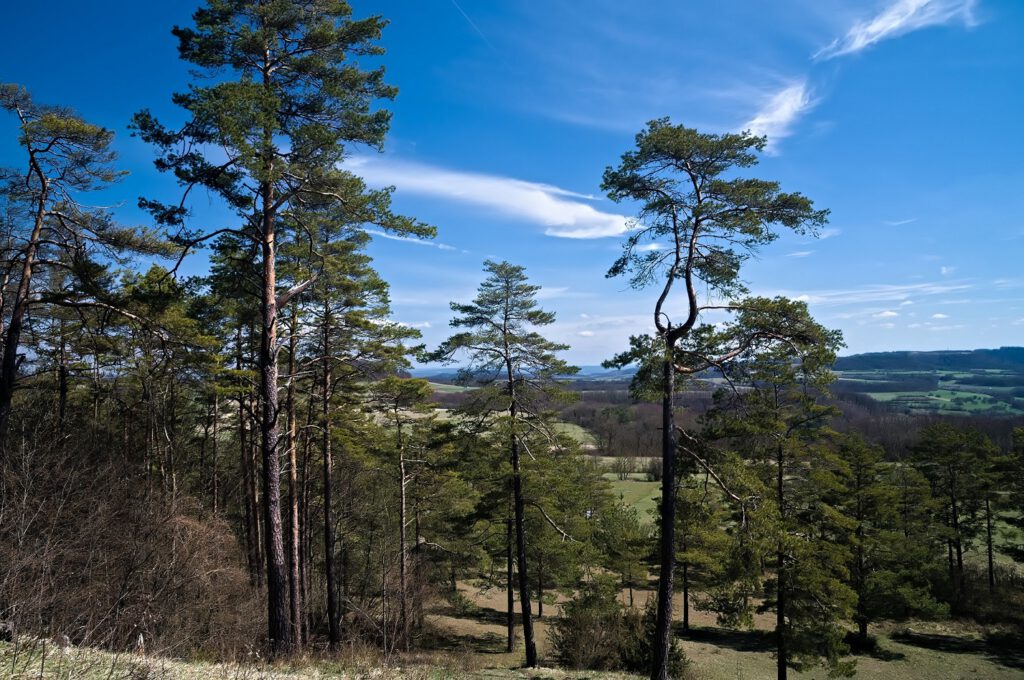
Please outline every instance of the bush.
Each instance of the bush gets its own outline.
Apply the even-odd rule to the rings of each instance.
[[[549,636],[560,662],[567,667],[594,670],[614,670],[620,668],[619,650],[623,623],[621,607],[617,601],[614,582],[607,580],[600,580],[592,583],[563,606],[562,615],[551,627]]]
[[[653,597],[648,600],[643,612],[630,608],[623,613],[623,634],[620,649],[620,656],[622,660],[622,669],[647,674],[650,670],[652,651],[652,642],[655,637],[657,618],[657,600]],[[673,639],[669,651],[668,675],[673,678],[682,678],[686,672],[688,662],[677,640]]]
[[[569,668],[593,670],[621,670],[644,673],[650,670],[651,646],[656,626],[656,601],[652,598],[643,612],[621,606],[617,598],[618,586],[613,579],[599,578],[587,585],[585,589],[564,605],[562,615],[550,629],[549,638],[561,664]],[[686,661],[678,643],[674,642],[670,651],[669,674],[675,678],[684,677]]]
[[[661,459],[657,458],[651,458],[647,460],[646,473],[648,481],[661,481],[663,466]]]

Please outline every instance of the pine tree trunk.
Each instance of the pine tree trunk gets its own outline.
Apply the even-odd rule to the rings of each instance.
[[[956,594],[956,607],[959,611],[964,590],[965,578],[963,564],[963,550],[958,509],[958,499],[955,493],[951,493],[951,516],[953,535],[953,545],[956,561],[956,578],[955,582]]]
[[[400,603],[399,611],[404,650],[409,651],[409,633],[407,575],[407,542],[406,527],[407,519],[406,472],[402,436],[401,424],[399,422],[397,429],[399,456],[400,490],[399,525],[399,593]]]
[[[538,619],[543,619],[543,596],[544,592],[543,587],[543,560],[542,556],[538,556]]]
[[[240,453],[240,461],[242,470],[247,556],[251,582],[258,588],[262,588],[262,578],[261,557],[259,553],[258,508],[254,479],[255,476],[247,433],[247,423],[246,402],[249,396],[243,392],[238,396],[238,422]],[[236,370],[242,372],[242,328],[240,324],[236,333]]]
[[[786,680],[788,669],[788,652],[786,636],[786,618],[787,596],[788,589],[785,556],[781,539],[776,554],[777,583],[776,626],[777,664],[777,680]],[[777,472],[776,485],[777,501],[780,520],[784,532],[785,514],[784,481],[784,453],[781,444],[777,448]]]
[[[264,503],[264,531],[267,571],[268,617],[268,633],[272,649],[276,653],[288,651],[292,643],[288,601],[288,583],[281,511],[280,486],[280,467],[278,419],[278,373],[275,216],[271,207],[275,201],[274,185],[265,179],[261,186],[263,211],[261,248],[263,263],[263,282],[261,306],[262,321],[259,368],[260,372],[262,474]],[[271,140],[265,140],[268,149]]]
[[[41,182],[40,193],[37,199],[33,227],[25,251],[22,267],[21,276],[3,342],[3,356],[0,362],[0,465],[6,460],[6,447],[14,390],[19,363],[18,353],[25,315],[28,309],[35,258],[40,241],[46,213],[45,208],[49,193],[49,182],[40,169],[34,155],[30,155],[30,166]]]
[[[324,364],[322,390],[322,434],[324,489],[324,540],[329,638],[330,649],[336,651],[340,643],[341,634],[338,601],[337,578],[335,568],[335,542],[333,509],[333,480],[332,435],[330,407],[332,386],[332,375],[330,353],[330,315],[325,301],[324,308],[323,331],[323,359]]]
[[[295,304],[291,311],[289,346],[287,404],[287,446],[289,458],[288,484],[289,492],[289,532],[288,539],[290,615],[295,645],[301,645],[303,640],[302,619],[302,606],[300,570],[301,557],[300,550],[300,531],[298,485],[297,424],[295,397],[295,383],[297,339],[297,314]]]
[[[660,566],[655,637],[652,643],[652,680],[668,680],[669,653],[671,646],[672,602],[675,559],[675,449],[674,426],[674,392],[675,374],[672,360],[673,346],[667,345],[663,365],[662,424],[662,493],[660,513]]]
[[[507,632],[507,652],[511,654],[514,650],[515,634],[515,615],[514,610],[515,606],[513,582],[513,522],[510,512],[506,520],[506,572],[507,612],[506,616]]]
[[[220,508],[219,499],[219,485],[218,466],[219,446],[218,442],[219,434],[219,394],[215,391],[214,395],[213,412],[211,452],[211,473],[212,515],[217,516]]]
[[[988,586],[990,592],[994,591],[995,586],[992,523],[992,516],[990,499],[986,494],[985,503],[986,533],[987,563]]]
[[[58,434],[62,448],[65,442],[67,419],[68,379],[66,335],[65,334],[65,322],[62,317],[59,324],[59,345],[58,388],[59,393],[58,404]]]
[[[520,455],[518,439],[514,431],[516,412],[514,393],[509,411],[513,427],[511,439],[511,460],[512,464],[518,574],[522,620],[526,658],[525,667],[536,667],[538,661],[533,626],[530,598],[530,586],[528,578],[525,527],[525,505],[522,487],[522,478],[520,468]]]

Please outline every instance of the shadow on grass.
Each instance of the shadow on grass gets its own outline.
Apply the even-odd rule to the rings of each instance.
[[[874,636],[869,636],[866,641],[859,640],[856,633],[851,632],[846,635],[845,641],[854,656],[867,656],[882,661],[896,661],[905,659],[906,655],[896,651],[883,648],[880,644],[878,638]]]
[[[713,627],[691,627],[689,631],[677,630],[678,639],[704,643],[716,646],[724,647],[743,652],[771,652],[775,650],[775,643],[773,633],[765,631],[750,631]]]
[[[677,634],[680,639],[703,643],[719,647],[723,647],[742,652],[761,653],[771,653],[777,650],[773,631],[750,631],[713,627],[693,627],[687,633],[678,628]],[[861,650],[854,650],[855,654],[868,656],[883,661],[895,661],[904,659],[905,655],[895,651],[884,649],[876,643]]]
[[[420,641],[420,645],[433,650],[442,651],[464,652],[469,651],[480,654],[506,654],[506,638],[495,633],[487,632],[476,634],[461,634],[433,629],[424,634]]]
[[[995,663],[1011,668],[1024,669],[1024,636],[1004,633],[987,635],[985,639],[976,639],[947,635],[907,631],[895,634],[891,638],[901,643],[947,653],[958,654],[976,654],[984,657]]]

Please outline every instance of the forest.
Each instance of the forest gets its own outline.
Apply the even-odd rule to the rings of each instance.
[[[339,0],[207,0],[174,35],[192,78],[186,90],[167,92],[185,122],[170,124],[145,107],[123,112],[166,183],[139,201],[148,222],[127,224],[95,198],[124,177],[113,133],[60,101],[39,101],[19,83],[0,84],[0,106],[16,131],[17,156],[3,157],[0,180],[0,675],[7,677],[536,677],[734,678],[739,677],[1022,677],[1024,670],[1024,432],[1020,347],[981,353],[978,366],[916,353],[841,357],[843,334],[816,321],[806,301],[751,293],[745,264],[785,232],[813,238],[828,225],[829,210],[756,171],[769,140],[751,132],[703,132],[666,117],[650,121],[604,170],[601,191],[633,217],[606,275],[646,295],[649,327],[636,327],[627,347],[610,347],[604,373],[583,374],[565,358],[571,347],[547,336],[557,317],[524,266],[496,257],[480,263],[473,297],[450,300],[450,335],[437,345],[393,317],[390,288],[367,249],[377,234],[429,242],[441,228],[394,208],[391,188],[373,188],[350,161],[354,148],[383,149],[397,91],[387,80],[381,37],[388,22]],[[215,200],[232,218],[216,225],[195,218],[196,204]]]

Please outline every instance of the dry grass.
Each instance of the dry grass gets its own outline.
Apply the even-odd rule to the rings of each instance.
[[[538,650],[548,667],[528,670],[517,668],[522,662],[521,643],[513,653],[506,653],[505,592],[495,589],[483,590],[463,582],[459,591],[475,605],[470,613],[459,613],[440,602],[426,619],[423,644],[426,649],[385,659],[373,648],[349,649],[339,657],[329,658],[312,655],[274,664],[253,655],[241,663],[195,663],[131,654],[118,655],[81,648],[60,649],[50,641],[26,640],[17,645],[0,643],[0,677],[21,679],[100,680],[162,680],[166,679],[223,680],[318,680],[328,678],[398,678],[420,680],[468,678],[553,679],[586,678],[612,680],[638,677],[621,674],[567,671],[552,668],[547,631],[552,617],[559,614],[559,604],[545,604],[545,618],[536,622]],[[879,653],[857,657],[857,677],[866,680],[959,680],[970,678],[989,680],[1024,678],[1024,647],[1010,630],[951,621],[889,624],[871,630],[879,638]],[[772,615],[756,616],[754,631],[731,631],[716,627],[713,616],[691,610],[691,634],[682,637],[683,648],[692,663],[692,680],[751,680],[774,677],[775,667],[771,652]],[[638,607],[655,594],[652,589],[635,590],[634,602]],[[824,670],[814,669],[804,673],[791,672],[792,678],[826,678]]]

